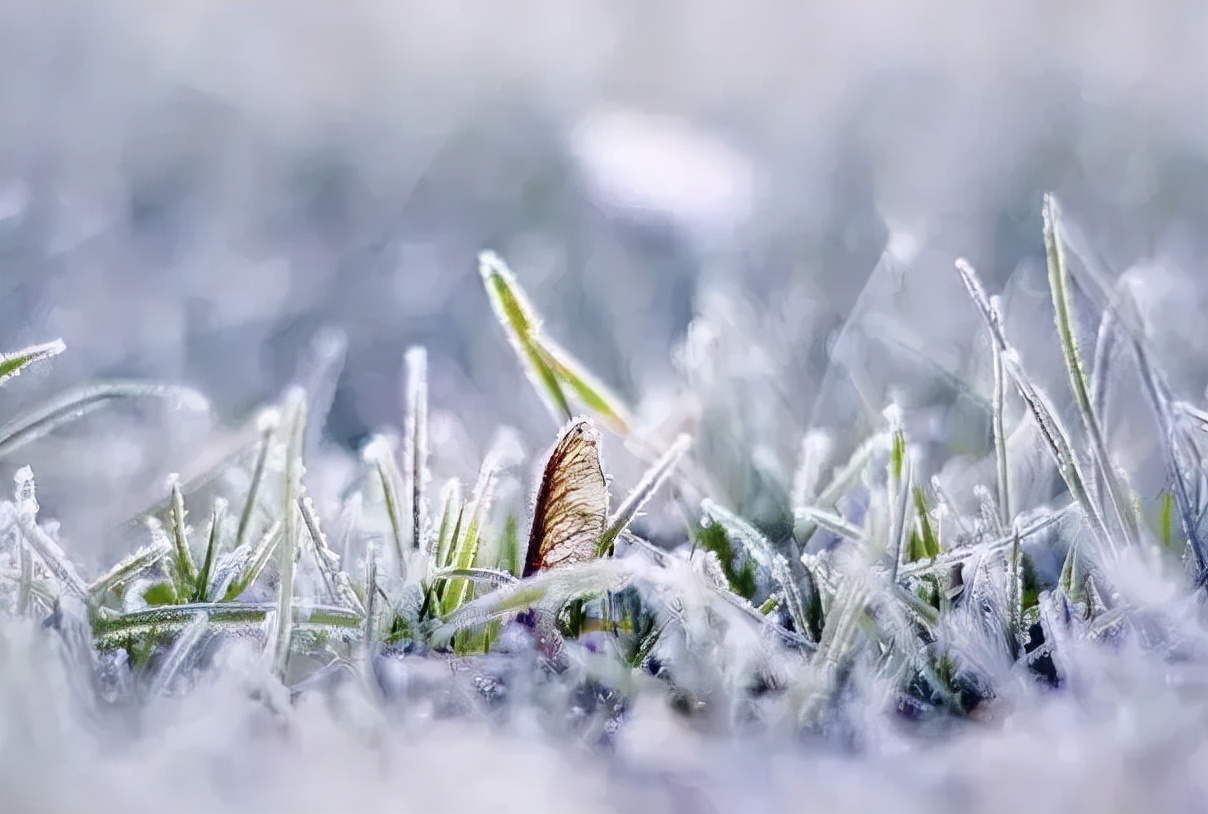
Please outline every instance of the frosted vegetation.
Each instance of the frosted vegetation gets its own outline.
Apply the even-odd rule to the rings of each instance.
[[[520,810],[782,810],[808,799],[816,810],[1018,811],[1036,806],[1033,788],[1046,789],[1041,810],[1194,810],[1205,802],[1208,629],[1204,605],[1208,487],[1202,460],[1208,411],[1174,398],[1147,345],[1148,327],[1129,275],[1111,277],[1048,197],[1042,207],[1054,344],[1065,366],[1059,389],[1034,379],[1002,303],[964,260],[954,267],[985,330],[955,388],[982,431],[970,450],[936,439],[904,404],[863,404],[869,437],[849,447],[823,428],[805,432],[795,473],[769,467],[761,404],[778,377],[723,303],[697,317],[676,357],[679,380],[641,402],[627,405],[545,332],[518,279],[495,254],[480,256],[482,280],[517,367],[549,408],[549,444],[572,417],[588,415],[604,433],[604,470],[623,460],[641,477],[612,484],[612,506],[592,560],[523,576],[534,480],[546,453],[525,454],[514,432],[501,428],[471,484],[440,470],[430,417],[427,359],[422,347],[407,353],[406,422],[367,441],[355,462],[326,449],[320,466],[313,436],[344,356],[339,339],[324,335],[306,378],[220,446],[219,462],[169,484],[161,501],[130,521],[138,545],[101,572],[76,563],[38,502],[34,471],[22,468],[0,510],[0,783],[13,810],[186,810]],[[3,459],[116,399],[166,399],[179,410],[206,410],[203,396],[180,387],[110,382],[67,393],[8,420],[0,432]],[[1123,394],[1144,399],[1150,421],[1130,424],[1128,456],[1118,455],[1112,411]],[[65,351],[53,342],[0,357],[0,383]],[[752,440],[740,451],[711,444],[718,423]]]

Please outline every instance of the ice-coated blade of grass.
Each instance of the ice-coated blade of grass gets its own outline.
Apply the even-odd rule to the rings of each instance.
[[[434,563],[437,568],[442,568],[449,565],[453,543],[459,532],[458,528],[464,509],[464,501],[462,497],[460,480],[453,478],[448,481],[442,490],[442,516],[437,536]]]
[[[1094,354],[1094,363],[1091,375],[1091,405],[1093,414],[1099,418],[1101,424],[1108,425],[1107,411],[1111,364],[1115,354],[1118,332],[1116,312],[1115,308],[1108,308],[1103,312],[1096,338]]]
[[[823,510],[831,510],[852,487],[876,454],[889,448],[892,436],[887,432],[879,432],[861,443],[846,462],[833,473],[829,482],[821,490],[812,503]],[[801,515],[805,522],[797,528],[796,533],[803,546],[814,533],[815,528],[807,515]],[[806,508],[803,506],[797,506],[793,508]]]
[[[1208,582],[1208,554],[1200,529],[1201,511],[1194,497],[1195,489],[1188,481],[1187,472],[1198,471],[1199,457],[1193,444],[1186,442],[1179,431],[1169,390],[1161,377],[1152,366],[1145,349],[1140,341],[1133,341],[1132,346],[1142,382],[1158,424],[1168,468],[1173,482],[1173,490],[1182,527],[1197,564],[1197,581],[1202,585]]]
[[[171,487],[171,505],[170,509],[171,531],[171,539],[174,551],[172,575],[176,594],[183,599],[194,596],[197,583],[197,568],[188,538],[188,529],[186,525],[186,512],[183,496],[178,483],[174,481]]]
[[[456,578],[464,578],[476,582],[492,583],[498,585],[508,585],[517,582],[517,578],[512,574],[506,571],[479,567],[471,568],[450,568],[437,570],[431,574],[431,580],[450,580]]]
[[[319,330],[311,340],[305,356],[300,364],[294,379],[305,391],[308,408],[308,421],[304,446],[305,454],[310,456],[318,449],[325,422],[334,400],[339,380],[345,364],[348,342],[346,334],[337,328],[325,327]]]
[[[756,563],[767,570],[773,580],[779,584],[789,616],[797,633],[804,634],[809,630],[805,609],[797,583],[791,572],[789,562],[773,546],[762,533],[730,511],[722,507],[707,497],[702,503],[701,509],[705,522],[718,522],[730,537],[739,542]]]
[[[1080,271],[1080,282],[1106,302],[1103,310],[1112,312],[1120,336],[1125,338],[1132,351],[1143,387],[1157,422],[1173,487],[1181,525],[1197,564],[1197,580],[1202,585],[1208,582],[1208,549],[1200,532],[1200,508],[1193,496],[1197,490],[1188,482],[1187,471],[1199,471],[1198,454],[1190,454],[1183,449],[1169,390],[1161,374],[1153,367],[1142,339],[1145,335],[1144,323],[1127,291],[1112,286],[1102,268],[1104,264],[1092,247],[1076,230],[1071,231],[1065,230],[1066,241],[1082,263],[1072,267]]]
[[[536,348],[543,360],[565,385],[570,388],[585,407],[590,410],[620,435],[626,435],[632,422],[628,409],[621,400],[556,343],[544,338],[537,338]]]
[[[998,310],[986,294],[974,269],[963,259],[957,261],[956,266],[971,297],[989,331],[992,340],[999,348],[1005,369],[1032,415],[1062,478],[1074,499],[1080,504],[1096,537],[1110,548],[1115,548],[1114,536],[1109,532],[1098,507],[1089,491],[1068,434],[1043,397],[1023,370],[1015,350],[1007,339]]]
[[[363,650],[362,657],[362,668],[367,679],[373,677],[373,659],[377,651],[377,645],[375,621],[377,610],[377,547],[371,542],[366,550],[365,565],[365,610],[362,625]]]
[[[905,565],[900,572],[903,577],[913,577],[928,573],[937,573],[955,564],[979,555],[985,555],[1006,550],[1014,544],[1016,540],[1023,541],[1045,530],[1067,518],[1076,510],[1081,510],[1081,506],[1075,502],[1058,509],[1044,512],[1042,517],[1026,525],[1021,525],[1020,518],[1016,519],[1013,530],[1006,535],[998,538],[943,551],[929,560],[923,560]]]
[[[626,587],[632,578],[632,573],[623,559],[597,559],[542,571],[524,580],[503,587],[463,605],[450,615],[432,635],[433,644],[440,646],[448,642],[457,631],[470,626],[484,623],[533,606],[556,609],[572,600],[619,591]]]
[[[393,447],[384,436],[375,436],[362,450],[362,459],[376,470],[382,490],[400,577],[405,580],[407,575],[407,546],[403,535],[400,496],[402,477],[395,460]]]
[[[165,695],[177,677],[193,658],[198,645],[209,631],[209,618],[207,613],[198,612],[179,634],[163,661],[151,686],[149,697],[160,697]]]
[[[263,412],[258,419],[258,428],[260,432],[260,444],[244,503],[240,515],[235,540],[235,547],[239,548],[245,544],[248,530],[258,497],[275,431],[280,419],[279,412],[274,409]]]
[[[56,541],[37,524],[38,506],[34,479],[30,466],[20,468],[14,477],[15,485],[15,518],[24,541],[65,591],[86,601],[88,594],[87,584],[82,580],[73,564]]]
[[[199,614],[208,616],[210,627],[217,628],[229,626],[259,625],[276,613],[276,603],[217,602],[159,606],[123,614],[99,613],[93,621],[97,647],[102,649],[126,646],[131,640],[149,636],[170,636],[179,634]],[[290,611],[294,627],[339,631],[344,638],[358,638],[364,621],[361,615],[344,608],[295,602]]]
[[[859,628],[860,617],[867,613],[867,606],[871,596],[871,592],[864,579],[848,578],[841,582],[831,604],[818,645],[817,657],[833,668],[842,664],[854,646],[856,635]]]
[[[993,377],[992,413],[991,419],[993,442],[995,452],[999,533],[1005,533],[1011,525],[1013,515],[1011,504],[1009,466],[1005,420],[1006,386],[1006,373],[1001,349],[997,343],[991,342]]]
[[[903,560],[908,555],[907,546],[910,530],[908,520],[913,473],[911,461],[909,460],[905,433],[900,423],[896,408],[891,419],[892,431],[890,466],[888,481],[888,497],[891,510],[890,523],[889,551],[892,556],[890,578],[890,583],[896,583],[899,569]]]
[[[0,385],[17,376],[27,367],[32,364],[57,355],[65,350],[66,346],[60,338],[47,343],[30,346],[15,352],[0,354]]]
[[[428,477],[428,398],[427,355],[423,347],[413,347],[408,350],[405,357],[407,372],[407,413],[406,426],[408,461],[411,486],[412,548],[427,554],[431,543],[428,534],[428,509],[426,492]]]
[[[154,567],[171,554],[171,549],[161,544],[142,547],[124,558],[92,582],[88,587],[89,595],[96,600],[133,579],[143,572]]]
[[[799,464],[794,475],[791,493],[793,507],[804,507],[815,502],[825,463],[832,453],[834,442],[830,434],[819,430],[807,431],[802,441]]]
[[[316,562],[329,592],[337,602],[359,612],[364,612],[364,607],[352,587],[348,575],[340,566],[340,558],[328,545],[326,536],[322,531],[310,497],[301,497],[298,501],[298,507],[315,550]]]
[[[514,512],[509,512],[505,520],[500,542],[497,567],[506,571],[516,577],[521,575],[523,568],[523,557],[521,550],[518,519]]]
[[[839,515],[822,509],[810,507],[803,507],[795,510],[794,514],[795,520],[799,523],[809,523],[839,537],[857,542],[864,541],[864,531]]]
[[[526,374],[560,426],[570,421],[574,415],[563,385],[569,388],[584,404],[620,435],[626,435],[630,422],[627,410],[619,399],[587,372],[584,367],[558,346],[541,336],[539,317],[512,272],[494,252],[484,252],[479,255],[479,268],[491,305],[513,348],[524,367]]]
[[[629,524],[635,516],[663,483],[692,444],[692,438],[686,434],[680,434],[665,454],[649,469],[645,472],[642,478],[621,504],[597,543],[596,556],[603,556],[610,551],[617,537]]]
[[[0,428],[0,458],[7,456],[29,443],[38,439],[67,423],[78,419],[114,401],[147,398],[165,399],[182,409],[204,411],[210,407],[206,398],[194,389],[178,386],[118,381],[92,385],[72,390],[15,418]]]
[[[470,502],[464,511],[464,517],[458,522],[450,553],[450,567],[458,571],[474,567],[479,548],[481,528],[490,504],[494,479],[496,475],[496,454],[490,451],[481,468]],[[455,578],[447,584],[443,593],[440,608],[440,615],[445,618],[467,601],[471,583],[465,578]]]
[[[30,601],[33,594],[33,556],[25,542],[18,537],[17,546],[17,553],[19,561],[18,590],[16,605],[16,612],[19,617],[24,616],[29,612]]]
[[[281,520],[276,520],[264,533],[254,548],[247,544],[233,553],[230,572],[225,574],[226,569],[222,569],[215,580],[215,594],[222,590],[222,601],[233,601],[257,580],[271,558],[281,540],[283,527]]]
[[[571,408],[557,375],[537,348],[533,338],[540,328],[539,318],[511,271],[494,252],[482,252],[479,256],[479,269],[490,301],[497,318],[524,367],[526,374],[560,426],[574,418]]]
[[[289,659],[293,628],[292,608],[296,550],[299,536],[297,500],[302,494],[303,456],[307,415],[307,402],[301,390],[295,390],[288,395],[285,412],[287,432],[283,521],[283,538],[278,550],[280,578],[275,626],[273,669],[279,679],[284,680]]]
[[[193,602],[202,602],[210,599],[210,583],[214,561],[219,543],[219,536],[221,525],[226,513],[227,503],[224,499],[219,498],[215,500],[211,515],[206,549],[202,565],[197,576],[193,597]]]
[[[1082,360],[1075,331],[1070,280],[1064,257],[1064,250],[1056,201],[1052,195],[1046,195],[1043,202],[1044,236],[1050,288],[1054,309],[1057,331],[1068,376],[1087,436],[1090,440],[1099,481],[1104,484],[1112,507],[1112,513],[1127,541],[1134,542],[1139,538],[1136,519],[1131,510],[1131,503],[1113,465],[1102,428],[1093,407],[1089,383]]]
[[[917,519],[918,533],[910,535],[911,539],[916,545],[909,553],[909,561],[932,559],[940,554],[940,544],[931,522],[925,494],[921,486],[916,486],[911,490]]]
[[[1158,529],[1158,537],[1164,549],[1170,549],[1173,544],[1173,517],[1175,498],[1172,491],[1164,490],[1161,495],[1159,512]]]

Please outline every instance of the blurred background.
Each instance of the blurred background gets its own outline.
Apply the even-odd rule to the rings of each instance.
[[[547,330],[640,409],[684,377],[748,417],[753,432],[713,443],[745,456],[759,443],[772,469],[791,471],[805,426],[852,426],[853,416],[898,398],[950,441],[959,428],[949,415],[926,412],[945,376],[980,381],[975,316],[951,267],[966,255],[1005,296],[1020,346],[1033,368],[1060,372],[1044,280],[1039,197],[1050,188],[1114,273],[1135,270],[1155,311],[1152,339],[1179,395],[1201,401],[1206,377],[1203,262],[1208,250],[1208,4],[1117,0],[737,3],[724,0],[565,0],[360,2],[68,3],[4,0],[0,4],[0,348],[64,337],[69,351],[0,392],[0,418],[93,377],[149,378],[192,384],[213,398],[214,416],[192,418],[127,407],[29,448],[0,473],[34,462],[45,506],[65,521],[98,510],[115,519],[163,489],[162,478],[213,424],[235,425],[305,371],[308,350],[328,328],[347,335],[347,358],[323,433],[332,446],[356,447],[371,430],[402,423],[402,356],[412,343],[428,347],[433,406],[453,413],[460,444],[480,452],[499,423],[515,425],[539,448],[553,440],[549,419],[523,381],[478,283],[475,255],[488,247],[507,259],[545,317]],[[695,317],[730,344],[707,349],[709,377],[681,346]],[[170,426],[146,457],[147,426]],[[967,431],[972,445],[985,443],[980,424]]]

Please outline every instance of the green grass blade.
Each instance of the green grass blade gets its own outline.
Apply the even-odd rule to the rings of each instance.
[[[434,563],[436,568],[443,568],[449,565],[453,543],[459,532],[458,528],[464,508],[464,502],[461,495],[461,484],[458,479],[454,478],[448,481],[442,491],[442,516],[437,537]]]
[[[920,548],[917,555],[914,559],[932,559],[940,554],[940,545],[931,522],[924,491],[921,487],[916,486],[913,491],[916,511],[919,523],[919,537]]]
[[[1164,549],[1170,549],[1173,545],[1173,519],[1175,500],[1174,492],[1166,489],[1161,496],[1159,512],[1158,537]]]
[[[471,569],[475,564],[480,542],[480,530],[490,503],[492,487],[496,471],[495,454],[488,454],[479,474],[471,500],[465,512],[464,525],[459,523],[460,533],[452,545],[450,568],[458,570]],[[441,603],[441,616],[446,617],[466,602],[471,586],[469,579],[457,578],[449,582],[444,591]]]
[[[780,585],[787,611],[797,633],[804,635],[809,629],[804,606],[797,582],[792,575],[788,561],[780,554],[763,534],[735,514],[706,498],[702,503],[701,508],[706,520],[719,522],[729,535],[743,546],[756,562],[767,569],[772,579]]]
[[[623,436],[628,433],[631,422],[628,410],[619,398],[593,376],[577,361],[564,350],[548,339],[537,336],[534,340],[534,347],[545,363],[566,386],[572,390],[583,404],[611,427],[614,431]]]
[[[183,495],[177,482],[173,482],[171,489],[170,519],[171,523],[171,540],[174,548],[173,567],[173,581],[176,594],[183,599],[194,596],[197,583],[197,568],[188,538],[188,529],[185,522],[187,513],[184,504]]]
[[[21,350],[5,354],[0,354],[0,385],[17,376],[30,365],[57,355],[67,349],[61,338],[47,343],[27,347]]]
[[[537,348],[535,339],[540,323],[535,311],[510,270],[498,256],[491,252],[482,252],[479,257],[479,267],[490,302],[499,322],[506,332],[514,350],[524,366],[526,374],[559,426],[569,422],[574,416],[556,373]]]
[[[1070,279],[1066,266],[1057,205],[1053,195],[1045,195],[1043,205],[1044,233],[1050,290],[1054,307],[1056,327],[1069,380],[1084,427],[1090,439],[1100,481],[1105,484],[1116,522],[1128,541],[1135,542],[1139,538],[1136,518],[1131,509],[1131,501],[1126,494],[1113,465],[1102,428],[1093,408],[1089,383],[1075,334]]]
[[[203,563],[198,573],[193,598],[196,603],[210,600],[210,582],[214,560],[218,548],[220,528],[226,512],[227,502],[219,497],[215,501],[210,520],[210,526]]]
[[[281,540],[283,525],[281,521],[277,520],[267,529],[254,549],[248,549],[247,564],[243,571],[237,574],[226,588],[222,597],[222,601],[233,601],[257,580],[271,558]],[[216,587],[221,587],[220,581]]]

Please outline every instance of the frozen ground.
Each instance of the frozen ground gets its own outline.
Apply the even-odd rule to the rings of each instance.
[[[668,421],[681,384],[698,398],[696,454],[726,503],[767,527],[792,480],[807,427],[832,429],[837,461],[873,431],[890,401],[900,406],[921,474],[942,474],[961,510],[978,513],[973,484],[994,485],[987,416],[971,403],[990,398],[989,345],[952,264],[963,255],[1002,298],[1009,332],[1033,378],[1079,426],[1053,324],[1039,214],[1042,191],[1059,194],[1071,231],[1136,298],[1148,349],[1177,399],[1202,407],[1208,377],[1203,260],[1208,253],[1208,9],[1196,2],[893,3],[553,2],[91,4],[0,1],[0,350],[63,336],[70,350],[0,389],[0,420],[93,377],[147,378],[189,384],[212,398],[212,415],[121,405],[0,458],[2,482],[31,463],[43,511],[86,576],[130,550],[117,525],[165,495],[165,477],[190,468],[293,380],[323,388],[323,330],[341,331],[348,345],[322,436],[308,441],[308,487],[325,511],[338,504],[368,433],[403,423],[403,353],[414,343],[429,348],[435,475],[469,482],[499,425],[515,426],[528,454],[544,451],[556,429],[522,376],[478,283],[476,253],[492,247],[510,262],[556,337],[654,424]],[[887,711],[893,694],[870,678],[841,734],[800,734],[773,703],[765,731],[679,717],[657,692],[636,702],[605,750],[591,727],[551,724],[543,707],[449,715],[432,709],[428,685],[460,687],[453,665],[411,666],[404,700],[383,707],[354,687],[266,700],[261,665],[237,650],[194,689],[147,702],[143,713],[92,703],[54,637],[7,619],[0,633],[0,786],[12,811],[578,810],[755,811],[1208,811],[1204,621],[1177,574],[1157,567],[1119,589],[1161,631],[1113,645],[1068,644],[1062,691],[1040,690],[1026,671],[988,659],[998,696],[970,720],[919,733]],[[1108,431],[1113,453],[1148,514],[1171,479],[1145,402],[1127,364],[1111,380]],[[1037,442],[1021,439],[1024,456],[1016,509],[1059,504],[1062,491]],[[605,450],[617,502],[643,465],[610,440]],[[1083,350],[1090,358],[1104,297],[1079,298]],[[682,533],[662,510],[643,529],[669,540]],[[507,499],[523,503],[527,469]],[[208,509],[190,506],[198,530]]]

